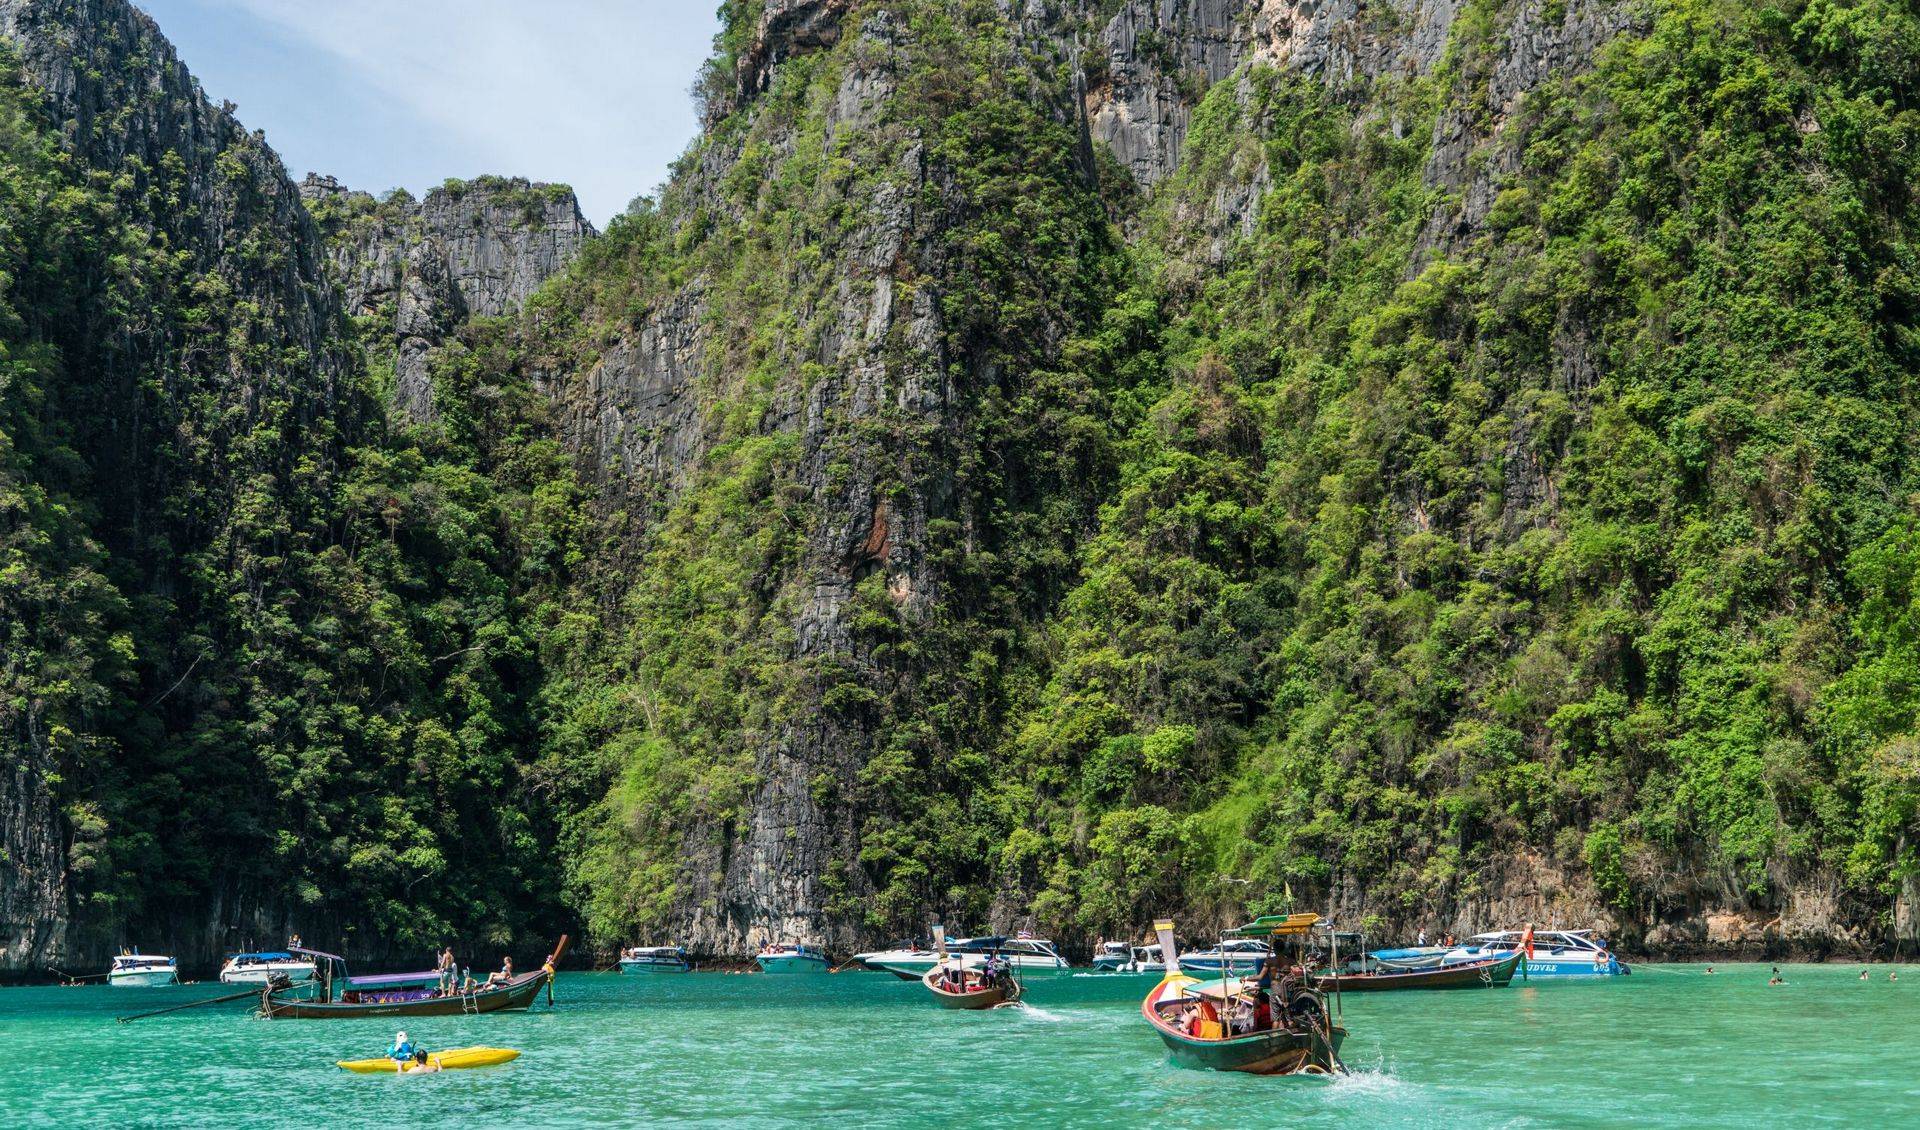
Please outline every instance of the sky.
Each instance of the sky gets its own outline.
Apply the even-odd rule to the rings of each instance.
[[[377,193],[403,186],[417,195],[451,177],[469,178],[488,173],[572,184],[588,217],[601,228],[637,195],[654,192],[698,129],[689,89],[717,31],[716,0],[134,0],[155,19],[212,101],[232,101],[246,127],[263,130],[296,179],[311,171],[334,175],[350,187]]]

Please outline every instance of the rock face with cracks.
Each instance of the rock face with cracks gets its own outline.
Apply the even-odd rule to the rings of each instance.
[[[398,194],[383,201],[346,188],[333,178],[310,173],[300,187],[302,197],[323,221],[331,272],[342,287],[349,316],[391,318],[395,403],[407,417],[424,423],[434,417],[429,358],[455,327],[470,318],[498,318],[519,312],[535,291],[570,262],[594,233],[569,188],[492,176],[436,187],[419,202]]]

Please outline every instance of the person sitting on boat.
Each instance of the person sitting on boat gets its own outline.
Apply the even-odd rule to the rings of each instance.
[[[1229,1027],[1232,1034],[1239,1035],[1254,1031],[1255,1009],[1251,1000],[1240,998],[1234,1002]]]
[[[406,1063],[414,1057],[417,1052],[425,1054],[410,1041],[406,1032],[402,1030],[397,1032],[392,1045],[387,1052],[387,1057],[396,1061],[397,1069],[404,1070]]]
[[[499,985],[510,983],[513,978],[511,956],[503,956],[503,965],[501,970],[489,975],[486,984],[489,988]]]

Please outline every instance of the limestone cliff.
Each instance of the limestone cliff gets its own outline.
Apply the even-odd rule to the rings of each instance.
[[[149,760],[154,734],[182,734],[230,710],[209,688],[238,661],[244,632],[229,616],[240,608],[206,582],[208,554],[254,577],[254,608],[279,589],[254,537],[233,524],[243,508],[264,519],[287,501],[296,461],[322,474],[365,411],[352,389],[343,320],[324,273],[319,240],[279,159],[224,106],[208,101],[151,19],[120,0],[3,0],[0,33],[11,54],[8,81],[24,87],[24,155],[48,139],[68,163],[41,175],[69,177],[68,199],[89,201],[91,241],[65,243],[86,285],[63,299],[33,275],[58,264],[19,263],[9,355],[17,360],[53,351],[63,371],[42,407],[62,437],[52,464],[43,456],[12,489],[59,491],[101,561],[86,625],[9,659],[9,704],[0,708],[1,928],[5,966],[18,969],[101,952],[119,940],[117,910],[169,881],[169,844],[131,855],[107,851],[108,837],[122,833],[120,800],[130,780],[173,820],[211,801],[165,756]],[[203,881],[221,894],[211,905],[178,903],[165,910],[205,953],[225,927],[269,922],[285,892],[261,889],[225,868]],[[236,441],[234,432],[273,435],[281,427],[309,429],[305,450]],[[121,697],[149,704],[135,731],[112,719]],[[30,158],[9,163],[9,177],[35,176]],[[107,645],[73,666],[96,633]],[[30,233],[50,241],[69,239],[65,229]],[[2,448],[31,442],[17,429]],[[56,624],[59,602],[37,614]]]
[[[497,318],[520,311],[534,292],[569,263],[594,233],[569,188],[517,179],[490,177],[442,184],[417,202],[403,192],[378,202],[368,193],[351,191],[332,178],[309,173],[299,190],[327,236],[330,269],[343,288],[346,311],[353,317],[380,319],[391,326],[393,393],[396,406],[409,418],[425,422],[435,416],[429,367],[432,353],[460,323],[470,318]]]

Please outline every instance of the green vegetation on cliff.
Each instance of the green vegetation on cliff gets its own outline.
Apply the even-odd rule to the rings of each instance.
[[[179,936],[215,920],[214,945],[267,944],[287,925],[366,947],[433,945],[453,931],[507,941],[555,917],[540,805],[526,801],[514,751],[531,746],[528,704],[540,677],[530,638],[541,610],[526,598],[566,568],[576,508],[556,444],[524,435],[542,408],[522,386],[482,388],[467,351],[451,357],[443,379],[472,405],[431,433],[388,435],[339,315],[327,311],[312,231],[274,156],[228,120],[215,121],[212,148],[144,152],[113,133],[123,118],[94,123],[99,135],[66,148],[9,57],[0,86],[0,302],[0,715],[9,761],[54,791],[62,827],[13,829],[24,840],[59,834],[70,895],[76,942]],[[125,117],[164,107],[141,58],[100,52],[94,80],[129,91]]]
[[[581,874],[596,924],[668,922],[685,830],[733,825],[756,785],[754,753],[794,702],[849,711],[867,753],[854,796],[824,780],[822,801],[854,808],[857,869],[875,896],[845,907],[873,930],[909,929],[929,907],[973,919],[1030,908],[1044,929],[1114,933],[1161,909],[1324,897],[1330,887],[1389,919],[1448,912],[1516,854],[1583,880],[1628,923],[1647,925],[1734,888],[1764,907],[1804,876],[1839,876],[1858,918],[1885,930],[1886,895],[1914,869],[1913,680],[1914,150],[1920,28],[1904,7],[1878,3],[1751,6],[1661,2],[1582,70],[1528,91],[1474,155],[1435,177],[1436,121],[1486,131],[1504,9],[1480,4],[1461,13],[1446,61],[1431,74],[1349,90],[1259,66],[1215,86],[1196,113],[1183,165],[1136,224],[1130,263],[1049,253],[1118,238],[1085,212],[1071,168],[1017,163],[1072,154],[1071,128],[1045,116],[1048,70],[1024,71],[994,53],[1006,26],[985,6],[905,5],[893,43],[904,79],[880,113],[824,151],[831,95],[859,42],[794,61],[704,144],[743,146],[720,197],[733,217],[687,258],[685,202],[668,197],[641,273],[663,280],[718,249],[732,265],[719,307],[753,314],[723,325],[730,420],[695,484],[666,517],[623,619],[659,710],[625,733],[598,863]],[[1001,460],[1020,471],[927,527],[932,553],[954,553],[942,601],[903,618],[877,573],[860,582],[852,672],[792,661],[790,630],[807,527],[833,511],[830,490],[795,507],[796,434],[763,425],[769,403],[815,377],[780,344],[800,338],[832,272],[833,220],[871,217],[859,170],[891,160],[902,133],[947,158],[972,206],[946,238],[989,257],[937,277],[955,366],[1015,366],[1035,399],[983,398],[943,464]],[[1251,183],[1253,218],[1242,232],[1217,209]],[[926,477],[888,472],[879,489],[928,492]],[[769,164],[754,140],[769,133],[794,142]],[[1483,167],[1491,200],[1465,199]],[[1005,351],[1053,340],[1051,356]]]

